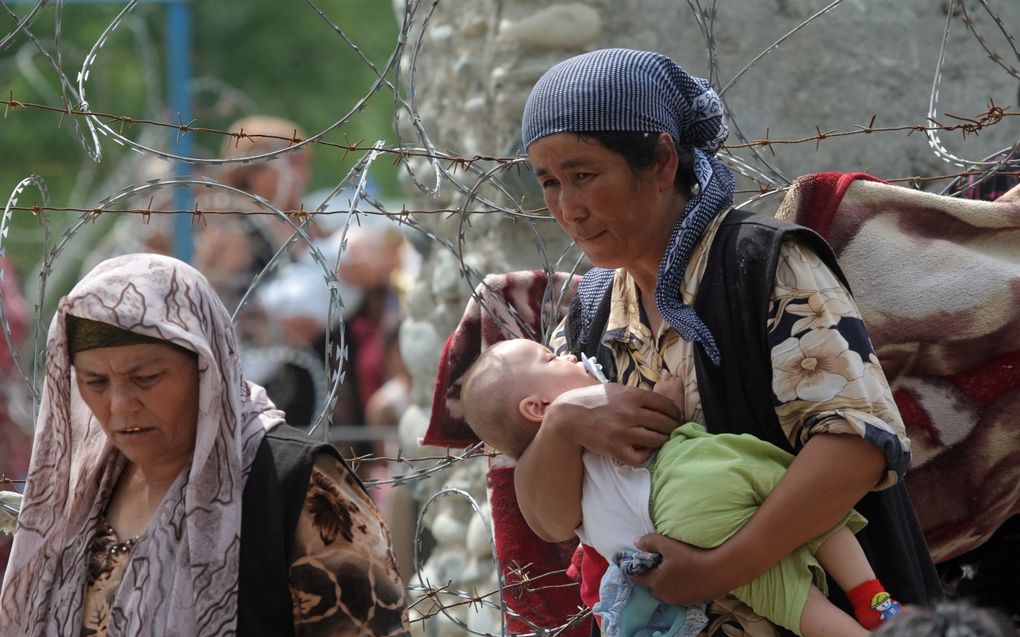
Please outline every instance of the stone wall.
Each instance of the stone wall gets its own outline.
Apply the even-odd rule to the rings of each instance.
[[[464,157],[519,153],[519,118],[531,84],[552,64],[571,55],[602,47],[619,46],[659,50],[674,57],[694,75],[711,75],[707,41],[688,3],[677,0],[594,0],[556,3],[534,0],[443,0],[431,16],[417,61],[416,94],[418,111],[436,149]],[[895,126],[925,123],[949,2],[902,0],[894,3],[847,0],[773,49],[723,94],[733,114],[730,143],[738,143],[741,132],[747,139],[796,139],[831,130],[848,131],[858,125]],[[866,171],[887,179],[955,173],[958,169],[935,157],[924,134],[901,131],[759,148],[762,163],[746,148],[732,153],[754,166],[780,187],[785,178],[816,171]],[[410,314],[401,330],[401,346],[414,378],[416,406],[400,422],[403,448],[414,449],[425,428],[440,347],[460,317],[474,282],[462,279],[460,259],[436,244],[409,299]],[[464,235],[463,261],[481,273],[540,267],[551,259],[536,246],[544,242],[547,255],[557,255],[566,247],[562,235],[552,223],[513,223],[499,215],[474,215],[467,230],[461,217],[431,216],[421,221],[434,234],[455,244]],[[718,64],[717,90],[755,56],[828,3],[820,0],[720,1],[715,16],[701,16],[712,25],[711,50]],[[465,499],[445,498],[430,508],[428,519],[437,544],[423,572],[435,586],[451,580],[458,589],[494,590],[495,586],[485,528]],[[958,16],[953,21],[940,91],[939,121],[954,122],[945,112],[970,117],[985,111],[990,101],[1016,110],[1018,81],[990,59]],[[941,138],[952,153],[977,160],[1018,141],[1015,117],[978,134],[944,133]],[[467,463],[415,487],[420,502],[444,486],[455,485],[484,504],[484,459]],[[1017,67],[1012,50],[977,2],[967,6],[989,45]],[[459,208],[466,201],[452,182],[443,184],[437,196],[419,195],[414,204],[419,209]],[[449,613],[476,628],[497,632],[500,626],[496,614],[459,608]],[[1013,0],[993,0],[988,3],[1006,25],[1020,25],[1020,5]],[[525,175],[507,179],[530,207],[540,207],[540,195]],[[434,635],[462,634],[453,621],[443,616],[417,627]],[[751,197],[766,181],[740,178],[738,200]],[[476,174],[459,170],[453,179],[469,190],[479,181]],[[477,193],[504,205],[507,199],[485,184]],[[779,199],[771,196],[757,205],[772,212]],[[428,175],[427,166],[417,163],[418,175]]]

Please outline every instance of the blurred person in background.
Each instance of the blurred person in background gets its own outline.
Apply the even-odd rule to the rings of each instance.
[[[0,491],[20,491],[20,484],[12,481],[24,479],[29,467],[31,445],[30,422],[23,423],[12,411],[12,403],[18,402],[29,403],[29,398],[18,393],[25,391],[25,386],[15,365],[12,351],[5,338],[0,340],[0,475],[11,482],[0,479]],[[28,309],[10,264],[6,259],[0,259],[0,293],[3,303],[3,314],[10,329],[11,345],[16,348],[20,346],[27,333],[29,316]],[[9,557],[12,541],[10,536],[0,533],[0,581],[3,576]],[[25,409],[25,415],[30,419],[30,409]]]
[[[260,160],[249,163],[224,164],[219,180],[224,183],[263,197],[271,204],[284,211],[299,209],[311,177],[311,150],[306,146],[294,152],[282,154],[268,160]],[[239,119],[230,128],[221,148],[221,159],[237,159],[265,154],[285,149],[306,138],[304,130],[293,121],[264,115],[255,115]]]
[[[357,287],[341,283],[338,292],[343,305],[330,330],[329,311],[330,293],[322,266],[306,260],[281,265],[257,291],[251,323],[259,327],[251,333],[251,341],[244,354],[245,372],[265,385],[269,395],[288,415],[289,422],[296,427],[308,427],[316,421],[328,392],[326,347],[327,333],[334,349],[340,344],[339,319],[346,321],[360,307],[364,292]],[[332,413],[334,423],[341,425],[362,424],[362,413],[349,371],[340,387],[335,407]]]
[[[200,205],[201,209],[210,213],[204,216],[202,223],[194,225],[194,246],[193,263],[207,278],[228,309],[233,312],[247,291],[258,272],[267,264],[274,251],[268,242],[263,239],[252,220],[247,215],[236,212],[246,210],[253,205],[250,199],[239,194],[218,190],[211,190],[203,195]],[[247,321],[241,319],[238,326],[244,336],[248,328]]]
[[[401,321],[400,296],[409,271],[416,269],[410,256],[416,254],[395,223],[382,216],[363,214],[347,223],[351,203],[342,191],[330,198],[328,190],[305,195],[311,176],[311,149],[302,149],[267,160],[223,165],[218,181],[262,198],[283,212],[323,210],[336,213],[312,220],[305,229],[335,269],[341,284],[343,342],[347,349],[346,375],[332,417],[334,426],[364,426],[368,421],[366,410],[373,395],[393,376],[386,364],[386,337]],[[256,293],[254,308],[239,315],[239,331],[259,349],[250,355],[251,372],[263,380],[271,397],[285,408],[293,425],[308,426],[317,418],[327,374],[326,334],[332,343],[341,342],[340,326],[327,325],[328,291],[320,264],[316,264],[303,242],[298,242]],[[293,226],[269,214],[220,215],[196,232],[196,267],[204,272],[228,303],[239,301],[254,277],[293,233]],[[307,137],[305,131],[293,121],[260,115],[239,119],[230,128],[219,155],[225,159],[237,159],[282,150]],[[372,453],[371,436],[351,435],[349,440],[336,440],[339,447],[357,455]],[[256,210],[253,201],[239,202],[221,191],[215,191],[220,201],[209,205],[215,210]],[[338,247],[346,239],[346,249],[337,259]]]
[[[258,160],[247,163],[236,162],[223,164],[218,178],[220,182],[264,199],[271,205],[283,212],[299,211],[311,177],[311,147],[305,146],[295,151],[281,154],[267,160]],[[230,128],[221,148],[221,158],[231,160],[260,155],[285,149],[306,138],[304,130],[296,123],[285,119],[261,115],[254,115],[237,120]],[[253,241],[256,266],[262,267],[293,233],[293,227],[271,213],[244,216]],[[245,208],[254,212],[257,207],[250,199]]]
[[[393,374],[387,369],[386,335],[396,329],[401,317],[399,293],[393,283],[401,262],[399,254],[405,245],[401,234],[388,224],[355,225],[316,242],[316,246],[336,273],[343,306],[331,325],[328,317],[329,295],[322,264],[315,262],[310,251],[281,266],[256,292],[259,331],[251,339],[276,365],[263,358],[261,373],[253,368],[251,373],[263,380],[271,397],[285,408],[292,423],[299,426],[313,424],[326,389],[315,389],[326,385],[326,341],[327,331],[334,348],[342,341],[347,353],[343,367],[345,375],[332,416],[333,426],[360,427],[368,423],[367,407],[372,397]],[[360,456],[376,452],[370,441],[374,436],[341,431],[333,438],[341,449]],[[346,237],[347,248],[338,256],[339,246]],[[331,352],[329,364],[337,366]]]
[[[214,188],[199,190],[197,206],[208,213],[194,229],[194,264],[208,279],[227,307],[233,312],[255,279],[294,232],[293,227],[245,194]],[[275,157],[244,163],[239,161],[220,165],[216,181],[264,200],[282,212],[298,211],[311,176],[310,168],[311,150],[304,147]],[[235,160],[282,150],[305,138],[304,130],[293,121],[264,115],[252,115],[233,122],[220,148],[220,159]],[[249,311],[242,310],[238,317],[238,327],[243,339],[247,340],[257,318]],[[291,249],[294,254],[302,252],[304,247],[300,241]],[[279,263],[286,263],[291,257],[283,256]]]
[[[393,224],[385,223],[349,228],[347,232],[347,247],[339,262],[338,275],[341,279],[364,290],[364,300],[347,322],[351,346],[351,367],[364,418],[364,408],[388,379],[386,367],[386,346],[387,334],[394,330],[401,320],[400,292],[394,283],[401,266],[401,251],[406,245],[403,236]],[[339,245],[343,230],[331,236],[332,244]]]
[[[912,606],[883,624],[873,633],[875,637],[1013,637],[1019,633],[1007,617],[997,610],[979,606],[967,599],[940,602],[930,606]]]
[[[396,202],[378,204],[379,195],[370,179],[356,196],[349,191],[332,192],[323,190],[312,193],[305,200],[306,210],[322,210],[327,213],[317,218],[317,228],[332,231],[325,244],[332,253],[346,239],[346,247],[338,262],[338,276],[346,283],[363,291],[363,299],[348,320],[347,332],[351,346],[349,360],[361,407],[362,423],[378,428],[371,436],[375,455],[387,455],[387,441],[394,437],[380,427],[395,426],[409,399],[409,381],[400,356],[397,332],[404,315],[402,305],[404,296],[420,270],[421,255],[404,231],[410,227],[399,224],[393,217],[363,210],[353,218],[349,215],[351,209],[360,210],[360,200],[379,210],[400,210],[404,207]]]

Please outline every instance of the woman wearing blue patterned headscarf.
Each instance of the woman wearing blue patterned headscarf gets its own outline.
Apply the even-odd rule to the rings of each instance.
[[[910,447],[901,418],[846,283],[827,244],[812,231],[732,208],[734,178],[716,156],[728,133],[720,99],[705,80],[693,77],[664,54],[611,48],[574,57],[551,67],[534,86],[523,113],[522,138],[550,212],[596,267],[585,275],[571,312],[553,337],[552,348],[597,357],[614,383],[568,392],[549,405],[537,437],[518,462],[515,479],[520,507],[532,528],[546,540],[567,540],[581,522],[582,450],[590,450],[636,468],[645,462],[680,422],[697,421],[713,432],[750,433],[797,455],[787,474],[748,524],[714,550],[699,550],[656,534],[643,537],[637,547],[663,554],[663,564],[635,580],[662,601],[687,605],[709,600],[709,630],[774,635],[775,628],[725,593],[764,573],[788,553],[835,526],[854,506],[870,520],[860,539],[880,579],[901,602],[925,603],[942,593],[901,479],[910,459]],[[686,395],[677,405],[647,390],[667,372],[683,379]]]

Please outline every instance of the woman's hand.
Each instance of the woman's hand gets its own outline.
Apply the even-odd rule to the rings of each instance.
[[[606,383],[561,393],[548,407],[538,432],[518,461],[514,473],[516,495],[521,512],[531,529],[545,541],[560,541],[574,537],[574,531],[581,522],[581,490],[583,478],[582,454],[585,449],[615,458],[628,465],[637,466],[666,441],[670,432],[678,425],[680,410],[668,399],[646,390]]]
[[[667,441],[670,433],[680,424],[681,412],[674,402],[666,397],[647,390],[612,383],[581,388],[563,393],[552,402],[546,412],[542,427],[557,431],[575,445],[599,454],[611,457],[627,465],[638,466]]]
[[[734,574],[725,572],[725,564],[719,562],[717,550],[706,550],[674,540],[659,534],[647,534],[636,542],[637,549],[658,553],[664,557],[658,566],[639,576],[630,576],[631,582],[649,589],[653,597],[667,604],[688,606],[718,598],[739,585],[731,583]]]
[[[636,545],[642,550],[658,552],[663,556],[662,564],[634,582],[649,587],[654,597],[666,603],[692,604],[716,598],[758,577],[798,547],[833,528],[860,499],[878,484],[884,473],[885,460],[881,450],[855,435],[821,434],[811,438],[795,458],[779,483],[747,523],[723,544],[711,550],[699,549],[659,535],[647,535]]]

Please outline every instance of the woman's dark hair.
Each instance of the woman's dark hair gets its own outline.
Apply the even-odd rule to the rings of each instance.
[[[648,169],[655,163],[658,133],[648,132],[616,131],[577,132],[578,137],[591,139],[597,141],[610,150],[622,155],[632,170],[638,172]],[[679,163],[674,183],[677,192],[689,198],[692,194],[693,187],[697,182],[693,170],[694,156],[690,146],[680,144],[674,140],[678,155]]]

